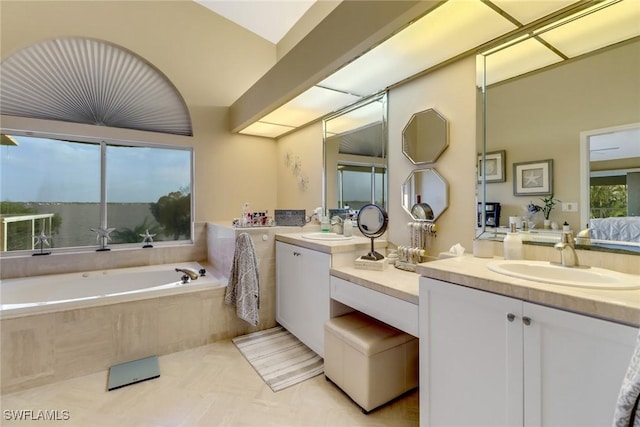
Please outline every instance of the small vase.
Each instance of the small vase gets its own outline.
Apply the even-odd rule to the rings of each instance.
[[[550,229],[551,227],[551,221],[548,219],[544,219],[544,229]]]

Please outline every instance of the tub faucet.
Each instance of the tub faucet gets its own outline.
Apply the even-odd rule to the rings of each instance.
[[[554,245],[554,249],[559,250],[561,255],[561,265],[567,267],[579,267],[579,263],[578,256],[576,252],[574,247],[573,236],[571,232],[563,232],[561,236],[560,242]]]
[[[199,278],[199,273],[196,271],[192,269],[188,268],[175,268],[176,273],[177,272],[181,272],[188,276],[191,280],[195,280]]]

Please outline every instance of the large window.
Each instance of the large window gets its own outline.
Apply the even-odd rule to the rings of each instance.
[[[0,166],[0,217],[3,223],[0,232],[1,251],[37,250],[38,235],[47,236],[48,249],[89,246],[96,246],[100,243],[93,229],[114,229],[109,235],[108,245],[141,243],[147,234],[153,235],[153,242],[191,240],[192,220],[192,150],[184,148],[113,142],[87,142],[18,135],[2,135]]]

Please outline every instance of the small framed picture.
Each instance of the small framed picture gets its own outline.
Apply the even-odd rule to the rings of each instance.
[[[499,151],[489,152],[485,154],[485,158],[486,164],[484,165],[486,170],[486,183],[504,182],[506,180],[505,165],[505,161],[506,153],[504,149]],[[477,164],[477,177],[478,183],[482,182],[483,167],[482,160],[482,155],[479,154]]]
[[[543,195],[547,195],[553,192],[552,182],[553,172],[553,159],[548,159],[539,161],[516,163],[513,164],[513,174],[514,178],[513,187],[514,196]]]

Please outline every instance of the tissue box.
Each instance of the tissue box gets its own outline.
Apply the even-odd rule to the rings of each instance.
[[[376,261],[364,259],[360,258],[355,259],[355,268],[358,269],[382,271],[387,267],[388,263],[386,258],[381,259]]]
[[[449,252],[440,252],[438,258],[441,259],[453,258],[457,257],[457,255],[453,253]]]

